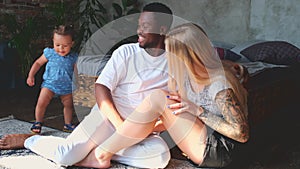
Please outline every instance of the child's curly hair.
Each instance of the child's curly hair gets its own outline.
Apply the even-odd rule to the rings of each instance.
[[[61,35],[69,35],[73,38],[71,39],[74,39],[75,33],[73,26],[74,25],[58,25],[57,27],[56,25],[53,31],[53,34],[56,34],[54,33]]]

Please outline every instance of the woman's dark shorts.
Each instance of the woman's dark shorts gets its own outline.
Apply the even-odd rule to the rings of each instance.
[[[196,166],[201,167],[212,167],[216,168],[223,167],[227,166],[232,160],[232,154],[234,147],[234,141],[228,138],[223,136],[220,134],[216,132],[213,132],[207,139],[207,145],[204,154],[203,162],[199,165],[199,164]]]

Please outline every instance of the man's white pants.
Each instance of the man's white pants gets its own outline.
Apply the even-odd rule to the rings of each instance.
[[[63,166],[70,166],[82,160],[94,148],[98,146],[116,131],[106,117],[102,116],[97,105],[94,106],[89,115],[87,115],[71,134],[66,138],[51,136],[43,136],[37,135],[29,137],[25,142],[24,146],[34,152]],[[156,135],[151,135],[144,140],[137,144],[119,151],[113,156],[112,160],[128,165],[141,168],[162,168],[166,167],[171,157],[168,146],[162,138]]]

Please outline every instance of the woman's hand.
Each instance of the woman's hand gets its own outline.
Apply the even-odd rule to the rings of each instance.
[[[176,101],[177,103],[172,104],[168,105],[168,108],[172,109],[176,109],[173,112],[173,114],[178,114],[186,112],[188,112],[195,116],[199,116],[203,110],[198,106],[192,102],[191,101],[182,99],[179,95],[168,95],[167,97],[168,99]],[[202,111],[199,110],[201,109]]]

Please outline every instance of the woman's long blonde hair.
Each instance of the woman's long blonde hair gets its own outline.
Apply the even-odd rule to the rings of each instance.
[[[229,83],[236,95],[240,103],[244,109],[245,113],[247,113],[247,93],[243,86],[242,86],[237,78],[228,67],[224,66],[208,37],[201,27],[192,23],[185,23],[174,28],[170,30],[166,37],[165,41],[167,53],[168,61],[169,72],[170,76],[168,85],[171,92],[175,92],[178,90],[181,96],[186,98],[186,93],[184,85],[185,77],[188,73],[190,79],[199,84],[210,85],[213,81],[217,80],[216,77],[225,77],[225,83]]]

